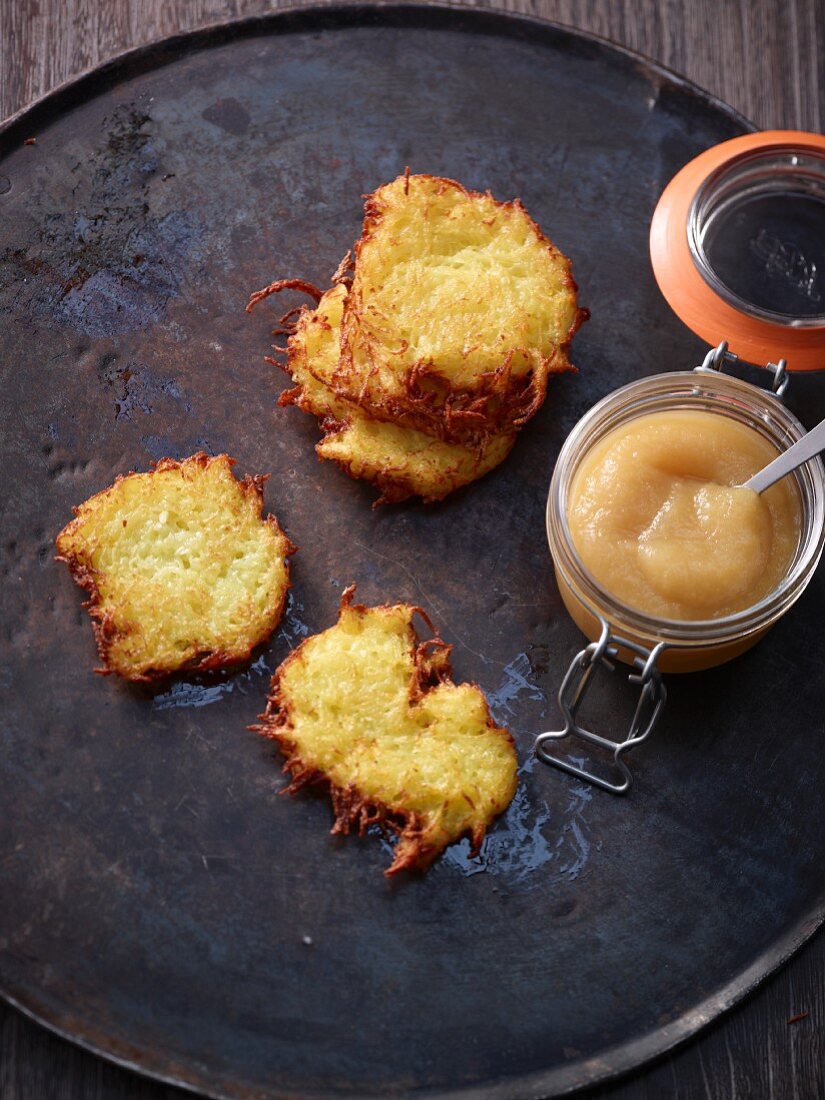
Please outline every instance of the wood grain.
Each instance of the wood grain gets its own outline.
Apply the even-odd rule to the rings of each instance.
[[[821,129],[825,91],[825,7],[820,0],[545,0],[506,0],[495,6],[483,0],[474,6],[493,6],[528,13],[594,32],[661,61],[726,101],[762,128]],[[275,4],[254,0],[97,0],[0,0],[0,118],[11,114],[51,88],[120,51],[144,42],[223,19],[293,6],[291,2]]]
[[[506,0],[494,6],[544,17],[596,33],[652,57],[711,91],[763,128],[797,128],[819,131],[825,118],[825,2],[816,0]],[[825,1095],[825,936],[819,935],[755,995],[694,1041],[628,1080],[590,1092],[593,1100],[657,1100],[661,1098],[722,1100],[762,1098],[817,1100]],[[121,50],[182,30],[289,5],[245,0],[0,0],[0,118],[11,114],[60,83]],[[5,1100],[172,1100],[188,1094],[138,1078],[55,1037],[0,1003],[0,1099]]]

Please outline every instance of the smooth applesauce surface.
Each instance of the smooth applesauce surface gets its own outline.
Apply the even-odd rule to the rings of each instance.
[[[567,517],[572,541],[582,562],[599,584],[621,603],[656,617],[680,620],[716,619],[747,609],[773,590],[788,570],[798,544],[801,524],[800,500],[792,477],[786,477],[761,495],[740,486],[777,456],[777,449],[755,430],[718,413],[695,410],[675,410],[642,415],[613,430],[588,451],[574,474],[568,494]]]

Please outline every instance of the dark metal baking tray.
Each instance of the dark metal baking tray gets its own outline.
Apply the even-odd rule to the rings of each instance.
[[[542,519],[552,465],[567,431],[595,399],[641,374],[695,365],[705,350],[670,313],[654,285],[646,253],[650,212],[669,177],[699,150],[748,129],[733,111],[663,69],[601,41],[530,19],[430,4],[293,11],[213,28],[133,51],[52,94],[6,124],[0,135],[0,354],[2,358],[2,667],[0,671],[0,988],[10,1000],[58,1032],[141,1071],[225,1098],[459,1094],[505,1098],[553,1095],[631,1068],[691,1034],[749,990],[818,927],[824,913],[822,577],[760,646],[725,669],[670,680],[670,705],[662,731],[635,758],[637,785],[625,801],[596,793],[531,761],[534,733],[559,724],[553,693],[580,640],[556,593]],[[247,294],[277,276],[303,276],[323,285],[360,230],[361,195],[409,167],[521,200],[572,260],[592,319],[574,343],[580,373],[553,380],[547,403],[499,470],[439,505],[371,509],[372,490],[315,459],[312,419],[273,404],[286,379],[262,361],[276,307],[244,315]],[[384,841],[330,838],[328,803],[311,795],[286,800],[273,747],[245,729],[260,711],[269,675],[297,639],[332,624],[342,588],[356,580],[362,600],[421,602],[454,645],[457,676],[478,681],[518,740],[522,779],[516,800],[474,861],[462,844],[424,875],[388,883]],[[65,568],[52,562],[53,538],[76,504],[127,470],[200,449],[234,454],[241,472],[271,472],[266,501],[299,547],[287,622],[245,671],[173,682],[154,691],[95,676],[92,634]],[[795,378],[791,400],[809,424],[825,415],[819,382]],[[594,702],[594,723],[618,721],[610,695]]]

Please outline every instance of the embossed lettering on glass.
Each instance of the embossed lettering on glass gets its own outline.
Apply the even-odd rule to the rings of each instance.
[[[825,154],[787,144],[742,153],[711,173],[699,189],[691,205],[687,227],[689,247],[697,268],[708,284],[732,306],[756,318],[797,328],[825,324]]]

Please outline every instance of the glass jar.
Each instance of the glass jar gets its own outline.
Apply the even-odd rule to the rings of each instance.
[[[654,617],[623,604],[586,569],[573,544],[566,516],[571,482],[585,455],[611,431],[649,413],[691,409],[731,418],[760,434],[782,453],[806,433],[802,425],[780,402],[787,384],[786,370],[825,369],[825,136],[797,131],[768,131],[736,137],[702,152],[679,171],[665,188],[653,215],[650,232],[650,262],[660,290],[675,314],[696,334],[713,347],[701,368],[640,379],[608,395],[583,417],[568,436],[555,467],[547,504],[547,534],[559,590],[568,612],[590,642],[574,658],[558,692],[565,728],[538,736],[535,752],[542,760],[614,793],[625,793],[633,781],[623,755],[649,737],[662,712],[667,694],[660,673],[699,671],[725,663],[755,645],[800,596],[813,575],[825,544],[825,468],[818,457],[790,473],[800,502],[801,528],[795,554],[775,589],[746,610],[714,620],[683,621]],[[576,715],[595,672],[615,658],[633,666],[629,678],[640,687],[638,703],[625,738],[617,740],[586,729]],[[609,753],[618,779],[599,774],[571,757],[557,756],[553,745],[570,735]],[[755,364],[767,362],[774,377],[772,393],[720,372],[725,363],[740,359]]]
[[[712,347],[724,339],[742,360],[755,364],[785,356],[791,370],[823,370],[825,343],[825,136],[795,131],[766,131],[733,138],[701,153],[681,169],[667,185],[654,211],[650,232],[651,265],[661,292],[678,317]]]
[[[749,609],[718,619],[690,621],[659,619],[622,604],[587,571],[573,545],[567,521],[567,498],[573,476],[588,450],[612,430],[640,416],[655,412],[697,409],[733,419],[760,433],[781,453],[805,434],[805,429],[774,394],[731,376],[700,370],[645,377],[614,392],[593,407],[575,426],[563,446],[553,474],[547,505],[547,533],[559,589],[570,615],[592,643],[601,637],[606,622],[612,635],[619,635],[647,652],[659,646],[658,669],[667,672],[697,671],[724,663],[753,646],[799,597],[812,577],[825,545],[825,469],[819,457],[791,473],[800,499],[801,529],[797,549],[786,574],[775,590]],[[631,664],[639,653],[620,646],[617,656]]]
[[[825,150],[790,142],[780,142],[738,153],[710,173],[694,195],[688,214],[687,238],[694,265],[713,292],[744,315],[781,326],[799,328],[821,327],[825,322]]]

